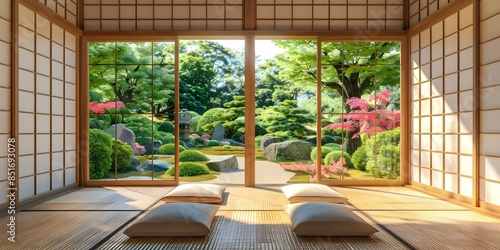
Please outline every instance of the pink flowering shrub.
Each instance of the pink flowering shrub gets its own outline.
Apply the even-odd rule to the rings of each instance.
[[[354,97],[347,100],[345,105],[348,105],[351,111],[347,114],[341,115],[341,122],[330,124],[323,128],[329,128],[347,130],[354,132],[353,138],[359,137],[360,135],[365,134],[369,136],[376,133],[394,129],[400,126],[400,115],[399,111],[393,111],[386,109],[392,90],[385,90],[370,97],[368,101],[361,98]]]
[[[117,109],[125,107],[124,103],[120,101],[113,102],[112,100],[112,102],[100,103],[94,102],[90,102],[89,104],[89,108],[93,113],[98,114],[104,114],[106,110],[109,110],[113,108]]]
[[[140,145],[139,143],[135,143],[134,152],[135,155],[144,155],[142,154],[146,153],[146,151],[145,147]]]
[[[200,138],[211,139],[211,136],[208,134],[204,134],[200,136],[202,137]]]
[[[345,166],[345,161],[342,156],[336,163],[332,158],[328,166],[322,164],[320,167],[320,174],[326,178],[330,177],[330,173],[337,174],[339,175],[341,180],[344,179],[345,174],[350,170]],[[316,174],[318,170],[316,160],[312,164],[302,163],[301,162],[297,163],[294,162],[288,165],[284,164],[283,162],[279,162],[279,164],[283,169],[291,171],[297,171],[304,172],[310,174],[309,182],[317,182]]]

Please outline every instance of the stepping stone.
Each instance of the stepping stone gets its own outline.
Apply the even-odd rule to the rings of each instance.
[[[238,162],[236,156],[232,155],[228,156],[227,156],[214,159],[211,160],[206,163],[209,169],[216,171],[220,171],[220,172],[232,170],[237,170],[238,168]]]

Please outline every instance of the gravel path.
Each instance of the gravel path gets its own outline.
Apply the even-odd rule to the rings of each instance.
[[[294,173],[288,172],[283,169],[276,163],[265,161],[256,160],[255,165],[256,184],[260,185],[267,184],[285,184],[290,178],[294,176]],[[245,175],[244,169],[245,169],[244,157],[237,157],[239,169],[233,171],[221,172],[216,179],[204,182],[205,183],[230,184],[239,184],[244,185]],[[207,156],[211,158],[213,156]]]

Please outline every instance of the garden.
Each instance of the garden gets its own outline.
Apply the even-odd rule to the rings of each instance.
[[[222,172],[211,160],[220,156],[245,157],[245,140],[255,140],[256,160],[272,162],[295,174],[288,182],[315,182],[319,164],[322,178],[343,180],[400,179],[400,135],[399,84],[400,44],[395,42],[322,42],[321,72],[316,67],[316,41],[295,40],[291,41],[273,41],[274,45],[284,51],[269,58],[257,59],[256,70],[255,117],[245,117],[244,66],[244,51],[229,47],[215,41],[180,41],[179,76],[179,138],[175,138],[174,42],[89,42],[89,166],[90,180],[174,180],[175,170],[174,154],[179,156],[180,181],[206,181],[215,179]],[[255,119],[255,138],[245,138],[245,119]],[[317,99],[321,99],[321,110],[317,110]],[[321,92],[316,91],[319,77],[321,85]],[[316,129],[316,122],[321,122],[321,132]],[[318,146],[322,155],[317,158]],[[176,143],[180,152],[174,152]],[[318,143],[318,133],[322,138]]]

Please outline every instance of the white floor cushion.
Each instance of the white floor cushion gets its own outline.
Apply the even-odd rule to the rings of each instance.
[[[379,231],[355,214],[346,206],[339,204],[320,202],[303,202],[305,203],[290,204],[285,206],[285,210],[289,215],[292,222],[293,232],[299,236],[367,236]]]
[[[292,184],[281,187],[282,192],[283,192],[290,203],[311,202],[321,202],[342,203],[347,202],[348,198],[334,190],[330,187],[322,184],[313,184],[305,183],[303,184]]]
[[[215,214],[219,208],[218,206],[214,205],[195,203],[172,203],[161,205],[153,209],[137,222],[133,224],[124,231],[124,234],[130,237],[200,237],[205,236],[211,232],[211,224]]]
[[[193,184],[186,184],[180,185],[175,188],[163,197],[162,200],[167,203],[178,202],[189,202],[204,203],[217,204],[221,203],[223,199],[223,195],[226,188],[222,186],[214,184],[200,184],[197,183]]]

